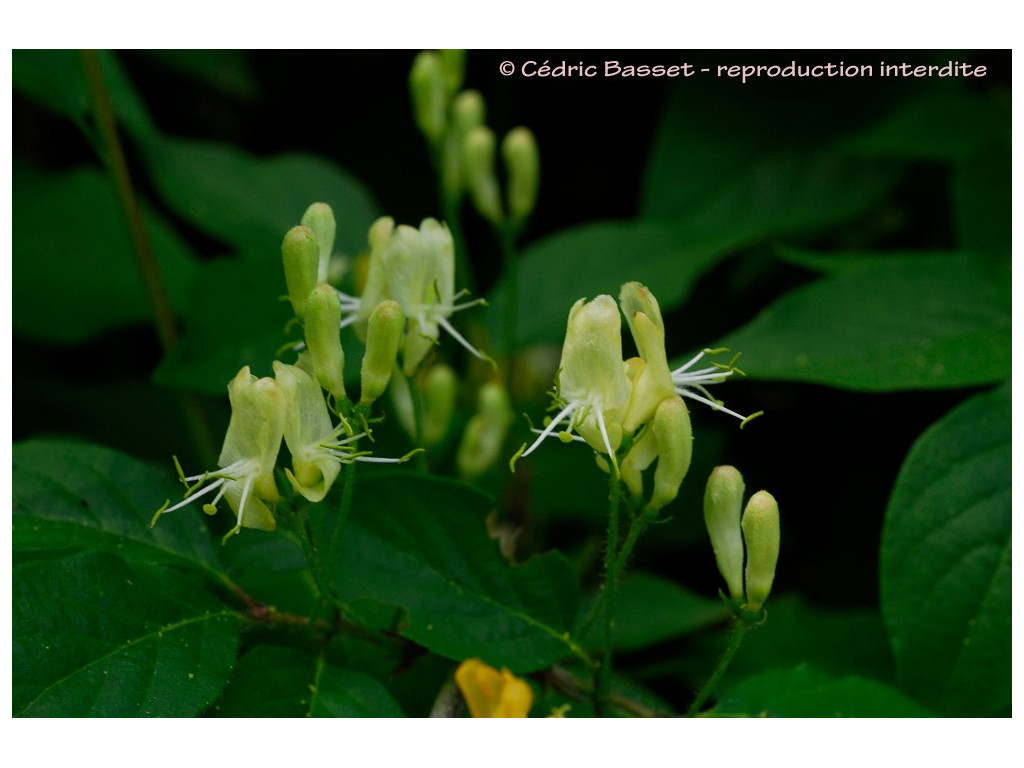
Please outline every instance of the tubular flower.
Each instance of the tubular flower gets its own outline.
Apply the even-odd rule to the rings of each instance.
[[[533,701],[533,692],[527,682],[514,676],[508,669],[494,669],[479,659],[473,658],[463,662],[455,673],[455,679],[473,718],[494,717],[508,718],[513,717],[527,717]]]
[[[647,288],[638,282],[631,282],[623,285],[620,294],[620,305],[640,355],[642,365],[638,365],[633,377],[629,405],[623,421],[624,432],[632,433],[640,426],[650,421],[661,402],[675,393],[666,355],[664,325],[657,300]]]
[[[589,302],[582,298],[570,309],[554,401],[562,408],[540,434],[536,441],[520,455],[527,456],[564,421],[568,420],[568,427],[562,439],[569,440],[572,428],[596,451],[607,454],[613,462],[623,434],[621,422],[629,399],[630,387],[622,359],[621,342],[621,319],[616,304],[610,296],[602,295]]]
[[[454,292],[454,243],[447,226],[431,218],[425,219],[418,229],[405,225],[394,226],[393,220],[385,218],[375,223],[370,230],[371,253],[366,287],[360,299],[339,293],[343,314],[349,315],[341,321],[341,327],[366,318],[382,299],[392,299],[400,305],[407,319],[403,348],[403,372],[408,376],[415,371],[432,346],[438,343],[441,329],[445,330],[473,355],[483,360],[490,360],[457,332],[448,320],[455,312],[480,304],[481,300],[457,303],[464,294]]]
[[[311,502],[318,502],[324,498],[340,472],[340,465],[357,461],[384,463],[398,463],[406,460],[408,456],[396,459],[371,457],[368,452],[358,452],[355,445],[366,433],[354,433],[349,424],[343,420],[336,427],[332,422],[319,386],[304,369],[275,361],[273,365],[278,386],[286,402],[283,429],[283,435],[293,459],[293,470],[286,470],[286,474],[294,489]]]
[[[285,418],[285,396],[273,378],[255,378],[247,365],[243,367],[228,386],[232,414],[218,462],[219,470],[189,477],[181,476],[184,483],[196,483],[187,489],[185,500],[171,507],[168,502],[153,517],[154,526],[160,516],[184,506],[216,490],[216,496],[202,507],[206,513],[214,514],[220,498],[226,498],[230,507],[237,515],[237,523],[224,540],[244,527],[273,531],[277,524],[267,504],[276,504],[279,497],[272,475],[283,433]]]

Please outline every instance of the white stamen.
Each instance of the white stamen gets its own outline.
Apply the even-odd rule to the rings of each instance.
[[[464,339],[444,317],[438,316],[437,320],[440,326],[446,330],[450,334],[468,351],[480,360],[487,361],[487,357],[477,350]]]
[[[705,403],[714,409],[721,411],[744,421],[748,418],[725,407],[717,401],[702,397],[682,387],[675,389],[677,394]]]
[[[214,490],[218,487],[226,483],[225,479],[221,478],[198,492],[187,497],[182,501],[175,505],[163,511],[163,514],[165,514],[187,505]]]
[[[577,401],[569,404],[559,412],[555,418],[540,433],[540,437],[525,451],[520,456],[525,457],[535,450],[535,449],[544,439],[552,434],[557,426],[568,416],[572,414],[580,405]]]

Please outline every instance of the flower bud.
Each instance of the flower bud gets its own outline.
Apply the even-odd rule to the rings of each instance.
[[[457,133],[463,136],[473,129],[484,124],[486,117],[486,104],[481,92],[471,89],[462,92],[457,95],[453,103],[452,110],[454,126]]]
[[[692,456],[692,430],[688,410],[680,397],[674,396],[662,401],[655,411],[652,427],[658,446],[658,462],[655,470],[653,490],[649,508],[654,511],[659,510],[674,499],[689,468]]]
[[[418,127],[431,143],[439,139],[445,129],[445,84],[441,58],[437,53],[425,51],[418,54],[414,60],[409,77],[409,81],[414,117]]]
[[[336,291],[328,284],[318,284],[307,298],[305,309],[305,334],[306,344],[312,356],[317,379],[321,386],[339,400],[345,398],[344,379],[344,356],[340,338],[341,307]]]
[[[514,221],[521,221],[527,218],[534,209],[538,194],[540,166],[538,149],[534,136],[530,130],[524,127],[518,127],[509,132],[503,141],[502,152],[508,177],[507,192],[507,200],[510,218]]]
[[[441,68],[446,94],[449,98],[459,91],[464,81],[466,53],[465,49],[441,49],[438,53],[440,58]]]
[[[319,250],[314,233],[308,227],[298,226],[292,228],[286,235],[282,243],[282,256],[288,295],[295,314],[301,320],[304,316],[304,308],[307,298],[317,283],[317,277]]]
[[[497,462],[513,416],[510,401],[504,386],[497,382],[488,382],[481,387],[477,399],[477,413],[468,421],[457,455],[456,462],[463,479],[472,480],[481,476]]]
[[[746,567],[745,576],[747,607],[753,611],[758,611],[769,596],[774,578],[780,547],[779,507],[773,496],[765,491],[759,491],[752,496],[744,511],[742,522],[743,535],[746,545]]]
[[[533,692],[527,682],[514,676],[508,669],[494,669],[479,659],[468,659],[462,663],[455,673],[455,679],[473,717],[527,717],[533,701]]]
[[[302,218],[301,224],[311,230],[319,248],[318,260],[317,283],[327,282],[328,276],[328,271],[336,234],[336,221],[331,207],[325,203],[319,202],[313,204],[307,209]]]
[[[493,132],[487,126],[478,126],[470,131],[463,140],[462,149],[463,179],[470,192],[474,204],[480,214],[493,224],[500,224],[503,218],[499,188],[495,171],[496,140]]]
[[[731,466],[719,466],[714,469],[708,479],[704,499],[704,516],[718,568],[726,582],[730,595],[734,598],[743,597],[743,580],[744,548],[742,539],[740,519],[745,486],[740,472]]]
[[[450,366],[440,363],[435,365],[427,372],[422,381],[423,391],[423,446],[433,446],[440,442],[448,432],[454,411],[458,388],[458,381],[455,372]]]
[[[442,186],[450,200],[454,202],[459,201],[466,187],[463,170],[462,143],[465,136],[473,129],[484,124],[486,111],[484,99],[479,92],[474,90],[466,90],[456,96],[452,106],[452,128],[447,131],[441,161]]]
[[[369,404],[379,398],[387,388],[396,359],[399,345],[404,334],[405,318],[401,305],[392,300],[386,300],[379,303],[370,315],[367,333],[366,348],[361,367],[361,402]]]
[[[643,362],[633,378],[629,405],[623,420],[623,431],[632,432],[651,419],[659,404],[675,394],[664,343],[664,327],[659,305],[653,294],[641,283],[631,282],[623,285],[620,294],[620,305]]]

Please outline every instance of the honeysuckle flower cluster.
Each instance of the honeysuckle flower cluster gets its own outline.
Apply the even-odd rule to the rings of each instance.
[[[557,435],[563,442],[584,441],[594,449],[603,468],[614,467],[635,499],[643,496],[643,473],[657,460],[652,491],[646,507],[656,512],[674,498],[692,460],[692,433],[688,411],[682,397],[698,400],[741,419],[741,425],[757,414],[746,418],[724,407],[707,392],[705,385],[720,383],[735,372],[736,357],[727,365],[712,363],[709,367],[691,370],[702,357],[722,350],[706,350],[675,371],[669,369],[665,348],[664,325],[657,299],[640,283],[632,282],[622,285],[618,305],[609,295],[601,295],[588,302],[582,298],[571,308],[554,393],[553,409],[557,411],[530,446],[524,446],[512,461],[534,452],[546,438]],[[620,306],[640,356],[622,361]]]
[[[231,417],[216,470],[190,476],[178,473],[186,488],[185,499],[171,507],[169,500],[153,517],[153,525],[162,516],[216,492],[202,507],[209,514],[215,514],[217,503],[224,498],[236,516],[236,524],[224,540],[245,527],[271,531],[277,526],[272,510],[280,498],[273,474],[282,439],[292,456],[292,467],[284,473],[293,490],[311,502],[322,501],[339,475],[341,465],[358,461],[396,463],[407,460],[412,454],[397,458],[380,458],[358,448],[359,441],[368,435],[371,404],[386,391],[406,328],[406,316],[400,303],[382,296],[367,307],[366,349],[361,368],[361,396],[357,404],[347,397],[344,380],[344,353],[340,339],[344,296],[325,282],[336,229],[333,213],[328,205],[316,202],[303,217],[303,224],[289,231],[282,242],[282,253],[288,297],[305,335],[295,365],[274,361],[272,377],[257,378],[244,366],[228,386]],[[353,427],[354,420],[361,425],[360,431]]]
[[[482,299],[460,302],[466,292],[455,293],[454,243],[448,227],[432,218],[424,219],[418,229],[407,225],[396,225],[392,217],[381,217],[371,227],[369,233],[370,256],[365,286],[359,298],[338,292],[343,317],[341,327],[368,319],[381,301],[393,300],[401,309],[407,322],[399,345],[402,355],[402,372],[409,377],[416,371],[431,348],[437,344],[442,329],[478,359],[491,361],[486,355],[471,345],[448,321],[454,313],[484,303]]]

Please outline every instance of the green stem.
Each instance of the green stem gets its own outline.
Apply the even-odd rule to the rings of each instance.
[[[102,158],[115,184],[117,195],[127,223],[137,264],[153,311],[153,318],[162,348],[166,352],[177,344],[179,339],[176,323],[168,294],[147,232],[119,136],[111,100],[105,85],[98,55],[95,50],[82,50],[81,55],[92,100],[94,115],[102,142],[101,151]],[[213,432],[199,398],[190,393],[184,393],[179,398],[196,445],[204,464],[212,464],[217,454]]]
[[[507,223],[500,227],[500,233],[505,290],[504,301],[502,346],[507,358],[512,359],[511,352],[514,345],[517,331],[518,314],[518,292],[519,288],[518,271],[518,256],[516,250],[516,242],[519,228]]]
[[[328,549],[328,568],[335,562],[339,545],[343,538],[343,534],[347,524],[352,501],[356,466],[355,462],[342,466],[344,476],[341,501],[338,518]]]
[[[414,427],[414,437],[415,447],[421,450],[416,455],[416,464],[418,471],[427,472],[425,445],[424,446],[424,422],[423,399],[422,393],[418,385],[416,373],[408,378],[411,399],[413,405]]]
[[[596,681],[594,704],[596,713],[601,716],[603,702],[607,700],[609,694],[612,662],[612,638],[614,625],[615,603],[619,572],[618,544],[619,528],[619,510],[621,503],[621,485],[618,470],[613,457],[611,456],[609,476],[609,516],[605,562],[606,577],[604,591],[605,613],[603,654]]]
[[[695,716],[706,701],[716,688],[736,653],[739,649],[745,636],[751,625],[737,620],[730,635],[729,643],[714,672],[699,692],[686,714],[687,718]]]
[[[616,565],[617,573],[621,574],[624,570],[634,547],[641,534],[646,530],[647,524],[641,516],[633,516],[626,539],[618,554]],[[607,591],[603,590],[595,600],[584,622],[579,637],[586,638],[605,605]]]

